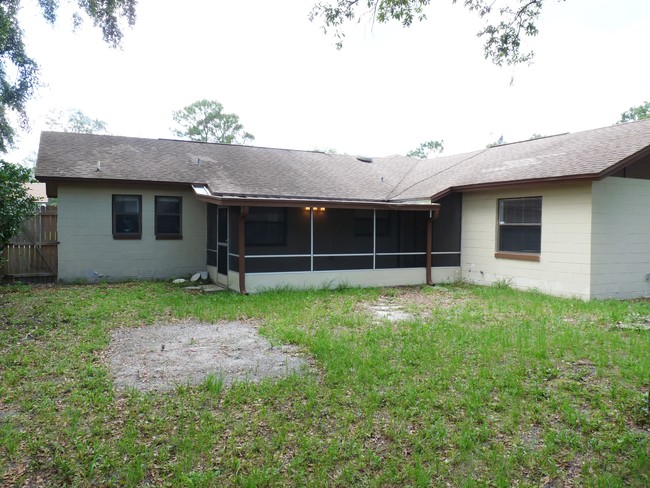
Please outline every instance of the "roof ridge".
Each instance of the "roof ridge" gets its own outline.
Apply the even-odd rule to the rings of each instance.
[[[355,158],[356,156],[345,154],[332,154],[319,150],[297,149],[263,146],[249,145],[243,144],[232,144],[216,142],[200,141],[196,141],[183,139],[163,138],[160,137],[154,140],[173,142],[203,144],[214,146],[222,146],[259,149],[279,151],[296,152],[300,152],[316,154],[320,154],[328,156],[342,156],[351,158]],[[148,139],[147,137],[142,139]]]
[[[572,132],[563,132],[565,133],[560,133],[544,136],[537,137],[524,140],[510,142],[494,145],[487,146],[488,149],[495,148],[512,145],[526,143],[538,140],[548,139],[550,138],[569,135]],[[583,132],[588,132],[587,130]]]
[[[392,193],[396,191],[399,186],[404,180],[415,168],[422,160],[416,159],[413,164],[413,165],[409,170],[405,172],[401,179],[398,182],[387,194],[385,198],[387,201],[391,199],[392,197],[391,198]]]
[[[437,172],[427,177],[417,181],[411,185],[405,188],[399,193],[394,197],[396,197],[404,193],[408,190],[421,183],[428,180],[440,175],[440,174],[457,166],[465,162],[486,152],[492,148],[484,148],[486,149],[480,150],[469,156],[448,167],[444,168]]]

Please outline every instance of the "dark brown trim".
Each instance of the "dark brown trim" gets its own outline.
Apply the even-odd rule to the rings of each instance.
[[[139,240],[143,237],[141,233],[136,233],[138,234],[113,234],[113,239],[116,240]]]
[[[426,281],[427,285],[433,285],[432,274],[432,242],[433,220],[433,216],[431,213],[427,219],[427,223],[426,252]]]
[[[249,207],[243,205],[240,209],[240,215],[238,225],[238,254],[239,272],[238,270],[239,278],[239,289],[241,294],[247,295],[245,275],[246,274],[245,251],[245,221],[249,212]]]
[[[494,257],[498,259],[507,259],[518,260],[531,261],[540,262],[540,254],[523,253],[496,251]]]
[[[181,240],[183,239],[182,235],[178,234],[156,234],[156,240]]]
[[[569,176],[549,178],[542,178],[523,180],[519,180],[508,182],[494,182],[451,187],[432,196],[431,201],[438,200],[451,193],[477,191],[488,191],[493,190],[508,189],[512,187],[521,187],[565,182],[568,183],[585,181],[596,181],[600,179],[599,174],[589,174],[587,175]]]

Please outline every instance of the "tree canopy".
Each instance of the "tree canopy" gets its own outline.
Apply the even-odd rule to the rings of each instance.
[[[484,40],[484,57],[499,66],[516,64],[530,61],[535,53],[522,51],[522,40],[526,37],[536,36],[539,32],[536,23],[541,13],[544,0],[451,0],[454,4],[459,3],[485,21],[485,27],[476,34]],[[411,26],[414,21],[422,21],[427,18],[425,10],[432,0],[324,0],[315,4],[309,16],[312,21],[318,18],[322,21],[322,28],[326,34],[332,29],[337,40],[337,48],[342,48],[344,36],[344,25],[354,21],[359,21],[364,17],[368,17],[374,22],[385,23],[391,21],[398,21],[405,27]]]
[[[94,119],[78,109],[68,109],[66,110],[54,110],[49,113],[46,123],[49,129],[64,132],[69,132],[87,134],[96,134],[107,133],[107,126],[106,122],[99,119]]]
[[[36,209],[36,198],[28,193],[27,183],[33,182],[32,174],[30,169],[0,160],[0,264],[2,261],[2,254],[3,250],[10,240],[20,229],[22,222],[33,215]]]
[[[420,159],[424,159],[428,158],[432,154],[439,154],[443,152],[444,148],[444,140],[431,140],[422,143],[415,149],[407,153],[406,156],[415,158]]]
[[[233,113],[224,113],[224,106],[216,100],[203,99],[195,102],[173,113],[173,120],[180,126],[172,131],[176,136],[189,139],[194,141],[233,144],[244,144],[254,141],[254,136],[244,130],[243,126],[239,121],[239,117]]]
[[[10,113],[17,113],[21,128],[28,127],[26,104],[39,84],[37,63],[27,53],[23,39],[23,31],[19,23],[18,14],[21,4],[21,0],[6,0],[0,3],[0,151],[5,152],[14,143],[15,131],[10,120]],[[121,25],[124,20],[129,26],[135,23],[135,9],[137,0],[76,0],[77,8],[73,15],[74,26],[79,26],[83,20],[83,15],[87,15],[96,27],[101,29],[104,40],[114,48],[119,45],[123,35]],[[44,18],[51,24],[55,22],[60,0],[37,0]]]
[[[650,102],[646,101],[644,103],[636,107],[632,107],[628,110],[622,113],[620,119],[616,124],[621,124],[636,121],[650,118]]]

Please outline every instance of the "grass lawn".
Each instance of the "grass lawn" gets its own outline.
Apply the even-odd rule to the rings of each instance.
[[[167,283],[131,283],[116,285],[0,288],[0,485],[217,486],[645,486],[650,486],[650,418],[647,410],[650,379],[650,332],[642,327],[650,317],[650,301],[597,301],[588,303],[497,287],[464,286],[322,291],[280,291],[244,297],[233,293],[193,294]],[[185,317],[212,322],[236,319],[260,319],[262,333],[274,343],[295,343],[315,364],[310,374],[254,384],[242,383],[226,389],[213,376],[197,387],[180,386],[168,394],[115,390],[103,357],[113,328],[179,321]],[[397,323],[377,322],[365,307],[386,296],[402,305],[415,318]]]

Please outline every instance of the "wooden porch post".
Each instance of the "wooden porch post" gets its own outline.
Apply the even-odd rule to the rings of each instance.
[[[239,266],[239,289],[241,294],[247,295],[245,275],[246,271],[245,260],[245,220],[249,213],[249,207],[243,205],[240,209],[240,214],[238,226],[238,244]]]

